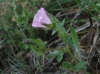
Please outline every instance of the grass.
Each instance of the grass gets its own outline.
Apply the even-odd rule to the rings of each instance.
[[[4,66],[0,67],[0,71],[2,74],[8,72],[9,74],[13,73],[14,74],[16,72],[14,71],[20,72],[22,71],[26,73],[27,74],[34,74],[32,73],[38,74],[42,74],[47,72],[49,73],[57,71],[60,69],[61,70],[60,73],[65,73],[63,72],[69,71],[69,72],[73,71],[73,74],[77,69],[77,74],[79,74],[79,72],[83,73],[83,69],[85,73],[91,72],[89,73],[92,74],[92,73],[93,70],[97,71],[98,67],[94,66],[97,68],[95,70],[92,65],[91,64],[88,60],[92,60],[91,62],[95,61],[92,58],[95,56],[90,53],[94,53],[98,55],[99,55],[98,44],[99,46],[99,16],[100,10],[99,12],[100,6],[100,1],[98,0],[97,1],[91,0],[73,0],[55,0],[57,1],[51,0],[46,0],[48,1],[42,0],[17,0],[1,0],[0,3],[0,35],[1,33],[0,40],[0,59],[2,59],[2,61],[0,61],[0,64],[4,64],[2,65]],[[33,19],[34,16],[37,11],[40,7],[44,7],[48,12],[56,17],[61,21],[65,20],[63,24],[64,24],[64,30],[58,26],[58,34],[56,33],[53,35],[51,35],[52,31],[51,30],[49,31],[41,29],[36,29],[31,26]],[[87,48],[87,46],[83,44],[82,40],[83,39],[86,34],[85,30],[88,31],[90,27],[86,28],[82,27],[88,22],[90,22],[88,18],[88,14],[87,11],[88,11],[92,18],[93,22],[95,26],[91,26],[96,29],[95,30],[96,34],[95,33],[93,34],[94,36],[90,42],[88,50],[86,52],[86,49],[79,47],[83,47],[83,46]],[[81,27],[85,29],[79,31],[76,33],[72,27],[70,27],[70,32],[68,25],[72,25],[75,29],[79,29],[77,28]],[[73,41],[72,44],[72,46],[77,47],[74,49],[70,47],[70,42],[67,41],[68,39]],[[80,60],[84,63],[79,62],[78,55],[82,55],[83,56],[82,60]],[[71,33],[71,37],[67,38],[67,37],[63,35],[65,34],[64,31],[69,34],[68,35],[68,37]],[[61,62],[62,63],[64,64],[65,61],[67,61],[67,65],[66,66],[62,66]],[[78,64],[82,67],[76,67],[78,68],[74,70],[74,67]],[[92,47],[93,47],[98,50],[93,51]],[[88,62],[89,64],[86,64],[87,66],[85,66],[84,62]],[[76,59],[75,54],[78,52],[77,58]],[[58,42],[55,41],[60,38],[60,41]],[[60,53],[61,52],[57,49],[63,50],[65,50]],[[50,48],[45,48],[49,45]],[[34,51],[34,49],[37,49],[37,52]],[[88,67],[91,67],[93,68],[92,70],[89,68]],[[74,8],[77,11],[75,12],[74,13]],[[78,33],[82,32],[82,34],[78,34]],[[89,55],[88,56],[88,58],[84,56]],[[86,16],[85,18],[84,13],[84,11]],[[65,44],[69,43],[68,46]],[[93,42],[95,42],[96,40],[97,44]],[[95,46],[95,47],[92,45],[93,43]],[[47,49],[52,49],[54,50],[49,50]],[[66,49],[70,49],[69,50],[66,51]],[[47,57],[45,57],[49,55],[51,56]],[[86,72],[88,69],[90,71]],[[91,59],[90,56],[93,56]],[[87,55],[83,55],[84,53]],[[57,48],[60,47],[61,45],[61,48]],[[64,67],[65,69],[61,68]],[[87,67],[87,68],[87,70],[86,69],[85,67]],[[97,24],[97,25],[95,24],[96,22]],[[87,41],[85,40],[83,40],[83,41]],[[60,44],[63,43],[63,45]],[[74,62],[77,61],[78,61],[78,62]],[[95,62],[98,63],[100,62]],[[94,64],[97,65],[99,64]],[[60,32],[60,36],[59,34]],[[10,71],[9,69],[10,67]]]

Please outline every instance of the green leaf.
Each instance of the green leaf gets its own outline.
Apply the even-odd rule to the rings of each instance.
[[[26,9],[23,8],[22,11],[22,15],[24,18],[28,18],[28,11],[27,13]]]
[[[19,46],[21,50],[27,50],[29,48],[28,44],[25,44],[21,42],[19,42],[18,46]]]
[[[52,23],[55,23],[60,21],[56,18],[56,17],[49,13],[47,13]]]
[[[60,62],[62,60],[64,52],[63,54],[63,52],[59,50],[55,50],[55,51],[47,55],[47,57],[55,57],[56,56],[57,57],[57,61]]]
[[[54,29],[52,33],[53,36],[54,34],[58,31]]]
[[[6,2],[8,0],[0,0],[0,2]]]
[[[62,64],[62,68],[65,69],[67,68],[73,71],[77,72],[81,69],[86,69],[86,65],[85,67],[86,62],[80,62],[75,66],[69,62],[63,62]]]
[[[65,69],[67,68],[71,70],[74,70],[74,65],[69,62],[63,62],[62,64],[62,68]]]
[[[60,22],[56,17],[49,13],[47,13],[52,23],[51,25],[47,25],[48,28],[53,29],[52,35],[53,35],[57,32],[56,28],[56,24],[59,22]]]
[[[32,43],[31,45],[33,50],[37,51],[35,52],[39,52],[43,53],[45,50],[45,48],[46,42],[44,42],[40,39],[31,39]]]
[[[100,7],[100,3],[95,4],[99,7]]]
[[[65,40],[66,35],[67,37],[66,29],[65,31],[64,26],[65,20],[61,21],[63,22],[57,22],[56,25],[56,29],[58,32],[59,37],[64,40]]]
[[[85,67],[86,62],[79,62],[75,67],[75,72],[77,72],[81,69],[87,69],[86,65]]]
[[[62,60],[64,53],[60,51],[59,50],[59,54],[57,56],[57,61],[60,62]]]
[[[69,26],[70,30],[71,37],[74,44],[75,49],[73,49],[75,54],[76,54],[76,58],[77,57],[79,61],[81,61],[81,57],[80,48],[79,44],[78,37],[73,27],[71,26]]]
[[[79,47],[79,44],[78,37],[73,27],[71,26],[69,26],[70,30],[70,33],[73,41],[76,46]]]
[[[23,19],[22,15],[19,15],[17,19],[17,24],[19,25],[24,23],[24,19]]]

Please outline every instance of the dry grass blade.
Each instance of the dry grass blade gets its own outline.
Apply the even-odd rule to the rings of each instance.
[[[94,33],[93,24],[93,23],[90,13],[89,14],[90,26],[90,27],[87,37],[87,45],[86,50],[88,48],[92,39]]]

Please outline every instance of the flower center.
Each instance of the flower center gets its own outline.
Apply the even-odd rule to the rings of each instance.
[[[39,22],[42,18],[42,17],[41,15],[39,18]]]

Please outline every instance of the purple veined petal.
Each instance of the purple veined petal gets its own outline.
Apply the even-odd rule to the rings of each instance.
[[[36,20],[33,20],[32,25],[33,27],[38,28],[45,28],[47,27],[41,24],[41,23]]]
[[[46,10],[45,12],[44,8],[40,8],[40,10],[38,10],[38,11],[34,17],[34,20],[36,20],[41,23],[44,24],[51,24],[51,22],[47,14],[46,15]]]

